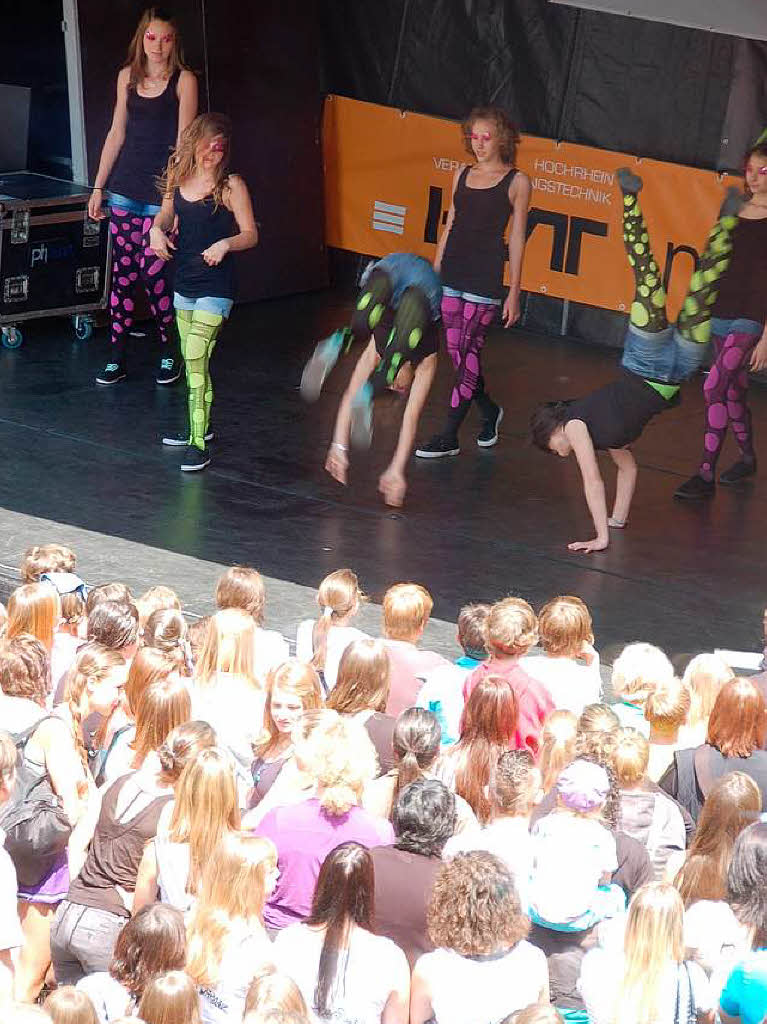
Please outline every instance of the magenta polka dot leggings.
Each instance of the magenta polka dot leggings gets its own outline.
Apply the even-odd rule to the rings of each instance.
[[[133,323],[134,295],[139,278],[146,289],[152,314],[156,322],[161,343],[167,342],[173,321],[172,291],[169,285],[167,263],[155,256],[148,243],[149,233],[153,218],[113,207],[111,211],[110,229],[112,237],[113,258],[112,288],[110,297],[111,331],[112,343],[124,345],[126,335]]]
[[[443,295],[441,307],[442,317],[446,335],[447,350],[455,369],[456,374],[451,396],[451,409],[457,409],[463,401],[470,401],[485,391],[481,368],[481,352],[484,345],[487,330],[497,315],[498,306],[494,304],[484,304],[467,300],[459,296]]]
[[[746,400],[748,383],[748,370],[750,358],[761,332],[761,326],[755,324],[753,331],[728,329],[726,333],[717,333],[715,323],[711,338],[715,359],[704,384],[705,411],[706,421],[703,453],[698,473],[706,479],[712,479],[729,424],[745,460],[752,460],[754,456],[751,416]],[[731,322],[731,327],[747,325],[742,322]]]

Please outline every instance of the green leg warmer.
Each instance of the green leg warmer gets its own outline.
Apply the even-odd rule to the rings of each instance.
[[[624,243],[635,280],[635,294],[630,313],[630,323],[645,331],[654,333],[664,330],[668,325],[665,308],[666,294],[662,284],[661,275],[650,246],[649,235],[639,202],[637,193],[623,192],[623,231]]]
[[[208,428],[213,397],[213,391],[209,368],[210,359],[220,330],[224,320],[222,316],[208,312],[196,310],[187,314],[192,319],[181,322],[180,314],[185,311],[177,311],[177,315],[182,355],[185,362],[188,397],[190,432],[190,444],[205,450],[205,434]]]
[[[729,213],[721,216],[714,225],[708,238],[706,248],[700,259],[698,268],[692,275],[688,291],[677,320],[677,328],[680,334],[688,340],[704,344],[710,340],[710,326],[711,308],[716,300],[719,280],[729,265],[733,246],[732,239],[733,231],[738,222],[738,215]]]

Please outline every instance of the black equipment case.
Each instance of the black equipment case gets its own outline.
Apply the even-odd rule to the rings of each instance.
[[[90,192],[86,186],[26,171],[0,175],[0,326],[3,346],[16,349],[22,342],[22,334],[17,325],[26,320],[47,316],[71,315],[77,337],[86,340],[93,332],[93,311],[105,308],[109,292],[111,247],[108,219],[93,221],[87,217],[87,208]]]

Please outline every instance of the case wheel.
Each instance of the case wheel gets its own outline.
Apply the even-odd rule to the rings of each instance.
[[[17,327],[13,326],[4,326],[2,329],[2,346],[8,349],[17,349],[22,345],[23,337],[21,330]]]
[[[75,334],[78,340],[85,341],[92,337],[94,329],[94,323],[91,317],[80,315],[75,315],[72,319]]]

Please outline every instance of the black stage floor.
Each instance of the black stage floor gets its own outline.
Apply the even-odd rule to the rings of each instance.
[[[327,571],[346,564],[355,568],[374,601],[393,580],[423,581],[435,596],[435,615],[450,621],[463,601],[519,594],[537,605],[557,593],[581,594],[593,611],[598,642],[604,649],[635,639],[653,640],[672,652],[725,648],[758,649],[766,594],[764,529],[767,486],[763,479],[737,490],[723,488],[709,505],[682,505],[672,500],[672,491],[695,467],[702,433],[700,383],[687,385],[682,406],[655,420],[636,447],[641,475],[629,529],[614,535],[608,552],[587,556],[568,553],[566,543],[592,536],[575,464],[544,455],[526,445],[525,430],[530,410],[538,399],[574,396],[611,378],[616,353],[517,331],[493,333],[486,348],[486,376],[507,411],[498,448],[484,452],[475,447],[476,419],[465,424],[462,454],[456,459],[410,462],[407,506],[394,514],[379,501],[375,485],[393,445],[394,406],[381,410],[372,453],[354,457],[350,488],[342,489],[322,469],[338,397],[351,365],[336,369],[319,404],[305,407],[297,391],[301,368],[315,340],[343,321],[349,297],[330,292],[237,308],[215,354],[214,462],[202,475],[179,473],[180,452],[160,446],[161,432],[185,426],[183,388],[160,388],[152,382],[156,345],[136,340],[128,381],[107,389],[92,383],[107,350],[103,330],[89,343],[74,342],[64,320],[27,325],[23,348],[0,352],[0,504],[8,509],[212,562],[246,562],[277,578],[314,587]],[[445,359],[420,432],[427,436],[441,425],[450,379]],[[767,395],[757,387],[751,395],[757,434],[767,433]],[[723,466],[734,454],[728,444]]]

